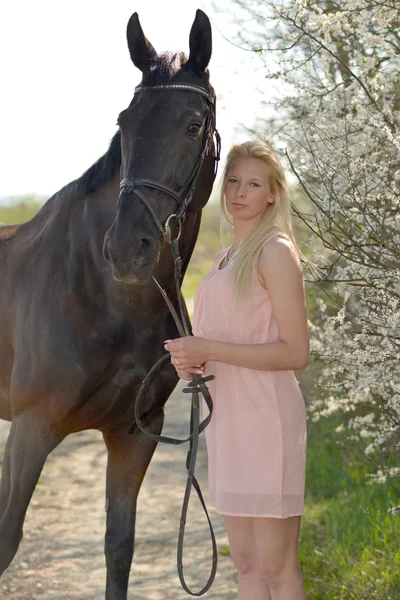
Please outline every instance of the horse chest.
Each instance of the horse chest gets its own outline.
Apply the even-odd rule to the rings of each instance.
[[[130,426],[134,421],[134,412],[136,397],[143,380],[153,364],[160,357],[156,355],[152,360],[146,360],[139,354],[126,354],[111,368],[105,370],[92,379],[84,397],[76,398],[75,407],[72,412],[76,421],[74,427],[79,428],[93,427],[99,429],[110,429]],[[142,412],[146,413],[160,410],[177,384],[178,379],[174,370],[169,363],[162,365],[149,385],[142,404]]]

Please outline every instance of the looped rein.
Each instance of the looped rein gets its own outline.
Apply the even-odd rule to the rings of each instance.
[[[169,352],[156,362],[144,379],[138,392],[135,404],[135,421],[130,430],[131,434],[136,426],[150,438],[158,442],[177,445],[189,442],[189,448],[186,461],[187,479],[181,515],[177,551],[177,570],[182,587],[191,596],[201,596],[209,590],[214,580],[218,561],[216,541],[212,525],[195,473],[199,436],[211,420],[213,405],[206,383],[215,377],[212,375],[205,377],[193,374],[192,380],[182,392],[192,394],[189,438],[179,439],[156,435],[145,429],[141,420],[140,404],[154,374],[159,367],[171,357]],[[139,197],[152,215],[159,231],[160,247],[158,259],[166,240],[171,246],[174,264],[174,278],[180,314],[180,319],[165,291],[154,277],[152,278],[167,303],[181,337],[191,335],[188,313],[180,288],[182,262],[179,252],[179,241],[181,230],[181,222],[192,199],[197,179],[205,157],[209,150],[213,132],[216,138],[214,175],[215,179],[220,158],[221,140],[215,125],[215,100],[207,90],[199,86],[186,84],[169,84],[154,86],[136,86],[135,93],[146,91],[159,91],[167,89],[177,89],[197,92],[208,100],[209,106],[201,152],[187,184],[179,194],[163,184],[148,179],[128,177],[123,179],[120,184],[120,193],[133,193]],[[207,519],[209,527],[213,553],[211,573],[205,586],[199,592],[192,592],[187,586],[183,573],[183,549],[186,520],[192,486],[195,488]],[[138,187],[148,187],[157,189],[173,197],[179,205],[177,212],[170,215],[163,227],[154,210]],[[200,424],[200,407],[199,396],[201,392],[209,410],[209,415]],[[179,228],[178,234],[173,240],[169,223],[173,216],[177,220]]]
[[[130,430],[131,434],[134,430],[135,425],[150,438],[156,441],[174,445],[178,445],[189,442],[189,448],[186,460],[187,479],[181,513],[177,550],[177,567],[179,579],[184,590],[192,596],[201,596],[209,590],[215,578],[217,567],[218,557],[215,536],[210,518],[197,480],[195,476],[195,470],[199,440],[199,435],[210,422],[213,410],[213,404],[206,383],[214,378],[213,374],[205,377],[193,373],[192,380],[182,392],[192,394],[190,425],[190,435],[185,439],[177,439],[154,434],[144,428],[141,418],[141,401],[155,373],[162,364],[171,358],[169,352],[160,358],[153,366],[144,379],[137,394],[135,405],[135,421]],[[194,592],[190,590],[186,583],[183,572],[183,550],[186,521],[192,485],[195,489],[199,499],[205,513],[209,528],[212,546],[212,567],[208,581],[200,591]],[[181,258],[179,254],[178,239],[171,241],[175,267],[174,276],[181,317],[181,321],[174,307],[164,290],[153,276],[154,281],[162,294],[171,312],[181,337],[190,334],[186,321],[184,308],[186,308],[182,294],[179,287],[179,283],[181,271]],[[200,424],[200,408],[199,395],[201,391],[209,410],[209,414]]]

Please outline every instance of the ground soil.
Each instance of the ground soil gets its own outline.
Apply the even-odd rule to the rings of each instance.
[[[105,564],[103,550],[105,519],[104,507],[106,452],[101,435],[95,431],[86,431],[68,437],[49,457],[27,512],[23,539],[14,561],[0,580],[0,600],[102,600],[105,593]],[[189,597],[181,588],[176,569],[176,548],[180,513],[186,478],[185,463],[187,447],[159,444],[147,473],[139,496],[136,535],[136,546],[129,587],[129,600],[179,600]],[[194,491],[189,511],[184,556],[185,572],[189,585],[196,590],[200,589],[208,578],[211,565],[211,549],[207,523]],[[167,404],[164,434],[183,438],[188,431],[190,396],[181,392],[183,385],[179,385]],[[236,577],[230,557],[220,554],[217,574],[213,587],[203,597],[208,599],[233,600],[237,595]],[[207,501],[207,465],[204,437],[200,447],[196,473]],[[220,515],[210,511],[220,552],[226,550],[227,540]],[[0,421],[0,456],[2,456],[10,424]]]

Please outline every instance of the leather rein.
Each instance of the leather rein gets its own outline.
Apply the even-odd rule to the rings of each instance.
[[[133,433],[135,425],[150,438],[158,442],[177,445],[189,442],[189,448],[186,460],[187,479],[181,513],[177,551],[177,570],[182,587],[191,596],[200,596],[206,593],[213,583],[217,568],[217,549],[215,537],[210,518],[195,473],[199,436],[211,420],[213,405],[206,383],[215,377],[212,375],[205,377],[195,374],[183,392],[192,394],[190,425],[190,435],[185,439],[177,439],[154,434],[144,428],[141,418],[140,403],[155,373],[163,363],[170,359],[169,351],[155,363],[144,379],[138,392],[135,404],[135,421],[129,432]],[[183,221],[187,209],[191,202],[198,177],[205,158],[210,149],[212,140],[215,134],[214,179],[216,175],[220,157],[221,139],[216,128],[215,111],[215,100],[208,90],[198,85],[173,83],[164,85],[146,86],[139,85],[135,89],[135,93],[148,92],[155,92],[172,89],[196,92],[206,98],[208,106],[201,151],[190,177],[180,192],[176,192],[163,184],[148,179],[129,177],[123,179],[120,183],[120,198],[123,193],[133,193],[139,197],[152,215],[158,228],[160,245],[158,260],[165,242],[170,243],[174,262],[174,277],[180,317],[166,293],[154,276],[152,277],[169,308],[181,337],[191,335],[190,321],[179,283],[181,278],[182,261],[179,251],[179,241]],[[187,586],[183,573],[183,548],[186,520],[192,486],[195,488],[207,519],[210,532],[213,553],[211,573],[205,586],[199,592],[192,592]],[[178,205],[177,211],[169,216],[163,227],[152,207],[138,187],[145,187],[157,189],[173,197]],[[200,393],[202,394],[209,410],[209,415],[200,424]],[[176,237],[172,238],[170,223],[171,219],[176,219],[178,230]]]

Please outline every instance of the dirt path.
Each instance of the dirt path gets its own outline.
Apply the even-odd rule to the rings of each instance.
[[[24,537],[14,561],[0,580],[0,599],[21,600],[104,600],[105,580],[105,564],[103,552],[103,539],[105,528],[104,502],[106,453],[101,436],[97,431],[86,431],[68,437],[49,457],[27,513],[24,529]],[[181,588],[176,569],[176,548],[179,519],[185,483],[185,462],[187,447],[175,447],[159,444],[147,473],[139,496],[136,535],[136,547],[129,588],[129,598],[133,600],[182,600],[189,597]],[[203,586],[209,574],[211,559],[211,550],[207,525],[196,495],[192,495],[191,507],[189,511],[184,558],[188,583],[196,590]],[[189,397],[181,392],[183,386],[179,385],[167,404],[164,434],[183,438],[188,429]],[[229,557],[219,555],[218,572],[212,589],[202,597],[209,599],[235,600],[236,577]],[[196,473],[206,499],[207,495],[205,442],[202,435]],[[219,547],[228,544],[221,518],[213,511],[211,515]],[[0,455],[2,455],[9,425],[0,420]]]

